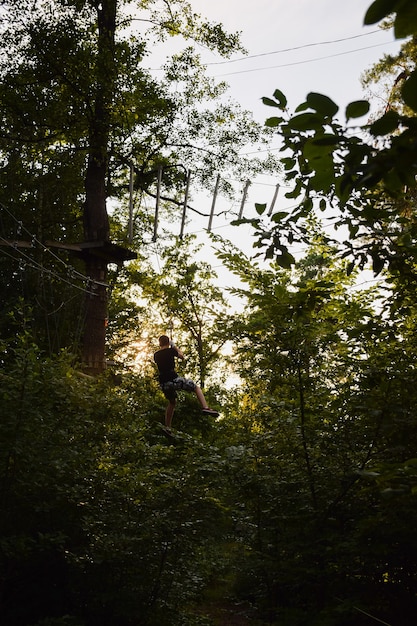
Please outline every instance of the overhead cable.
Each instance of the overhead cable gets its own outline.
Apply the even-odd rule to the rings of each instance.
[[[312,59],[307,59],[302,61],[294,62],[272,66],[237,71],[235,72],[230,72],[223,74],[215,75],[215,78],[219,78],[227,76],[261,71],[281,68],[305,64],[327,59],[334,58],[357,52],[374,48],[388,45],[394,43],[399,44],[395,41],[392,41],[365,47],[325,56],[321,57],[317,57]]]
[[[249,59],[256,58],[289,52],[295,51],[312,47],[323,45],[333,44],[355,39],[377,33],[384,32],[379,29],[370,32],[333,40],[309,43],[298,46],[282,49],[274,51],[249,55],[235,59],[212,62],[204,63],[208,66],[213,65],[219,65],[238,62],[245,61]]]

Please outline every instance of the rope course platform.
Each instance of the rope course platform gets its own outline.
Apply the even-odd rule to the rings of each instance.
[[[44,245],[48,247],[65,250],[76,254],[84,258],[87,254],[104,259],[109,263],[114,263],[119,265],[129,260],[137,259],[137,253],[124,247],[109,241],[96,241],[71,244],[53,241],[46,241]]]

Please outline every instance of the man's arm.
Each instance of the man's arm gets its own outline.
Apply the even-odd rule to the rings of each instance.
[[[184,355],[174,343],[171,339],[170,343],[170,347],[174,348],[177,352],[177,354],[178,358],[183,359],[181,360],[185,359],[185,357]]]

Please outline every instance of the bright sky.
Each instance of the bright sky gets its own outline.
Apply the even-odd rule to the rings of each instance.
[[[230,85],[232,95],[245,107],[253,111],[257,119],[262,120],[268,115],[268,109],[260,103],[260,97],[271,95],[277,87],[289,97],[290,107],[303,101],[309,91],[318,91],[332,97],[337,103],[343,105],[352,100],[362,98],[363,94],[359,79],[361,72],[378,60],[386,52],[393,52],[398,48],[391,31],[379,31],[378,26],[363,26],[364,15],[372,0],[256,0],[192,0],[194,9],[211,20],[222,22],[227,30],[242,32],[242,40],[250,55],[264,55],[249,59],[210,66],[210,73],[215,76],[222,76]],[[203,56],[206,62],[218,61],[211,52]]]
[[[343,112],[347,102],[365,98],[360,82],[361,73],[382,57],[384,53],[393,53],[398,50],[400,44],[394,40],[392,31],[380,31],[377,25],[363,27],[364,14],[373,0],[255,0],[191,0],[194,10],[214,22],[221,22],[229,32],[240,31],[243,44],[251,58],[243,59],[241,54],[236,54],[231,61],[226,62],[207,50],[201,50],[203,61],[209,64],[208,69],[210,75],[226,80],[230,86],[230,96],[253,114],[257,121],[262,122],[276,112],[261,103],[262,96],[271,96],[276,88],[284,92],[288,99],[290,110],[305,100],[305,96],[311,91],[323,93],[332,98],[341,108],[340,121],[344,121]],[[251,184],[245,208],[245,217],[256,216],[254,202],[271,202],[278,179],[271,177],[260,177]],[[214,218],[213,231],[239,243],[248,254],[253,253],[250,227],[229,227],[226,221]],[[207,223],[193,216],[187,232],[197,232],[203,243],[207,238],[204,233]],[[229,207],[238,212],[240,199],[232,206],[229,201],[219,197],[216,203],[216,212]],[[208,194],[206,198],[198,198],[199,210],[209,213],[212,198]],[[275,208],[288,206],[281,188]],[[215,267],[218,262],[210,252]]]

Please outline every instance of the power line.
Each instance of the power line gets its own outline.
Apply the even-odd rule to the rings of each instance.
[[[384,32],[379,29],[368,33],[364,33],[348,37],[332,40],[319,42],[315,42],[306,44],[299,46],[268,52],[255,54],[242,57],[236,59],[213,62],[209,62],[204,65],[214,65],[219,65],[238,62],[245,61],[249,59],[256,58],[289,52],[295,51],[312,47],[337,43],[355,39],[377,33]]]
[[[234,75],[253,72],[259,72],[261,71],[275,69],[305,64],[346,55],[361,51],[383,46],[395,43],[395,44],[399,43],[395,41],[385,42],[386,43],[378,44],[374,45],[334,54],[301,61],[259,68],[238,71],[234,72],[230,72],[223,74],[216,75],[214,78],[220,78],[226,76]]]
[[[382,32],[382,30],[375,30],[368,33],[364,33],[344,38],[319,42],[314,42],[280,50],[255,54],[228,60],[208,62],[204,63],[205,66],[212,66],[221,65],[245,61],[250,59],[257,58],[296,51],[306,48],[338,43]],[[302,64],[334,57],[359,51],[392,43],[397,43],[396,40],[370,46],[356,49],[336,54],[284,65],[277,66],[273,66],[270,68],[260,68],[263,69],[273,69],[276,67],[284,67],[296,64]],[[151,71],[162,71],[163,67],[151,68]],[[234,73],[222,74],[215,77],[227,76],[238,72],[232,72]],[[260,71],[258,70],[246,70],[249,71]]]

